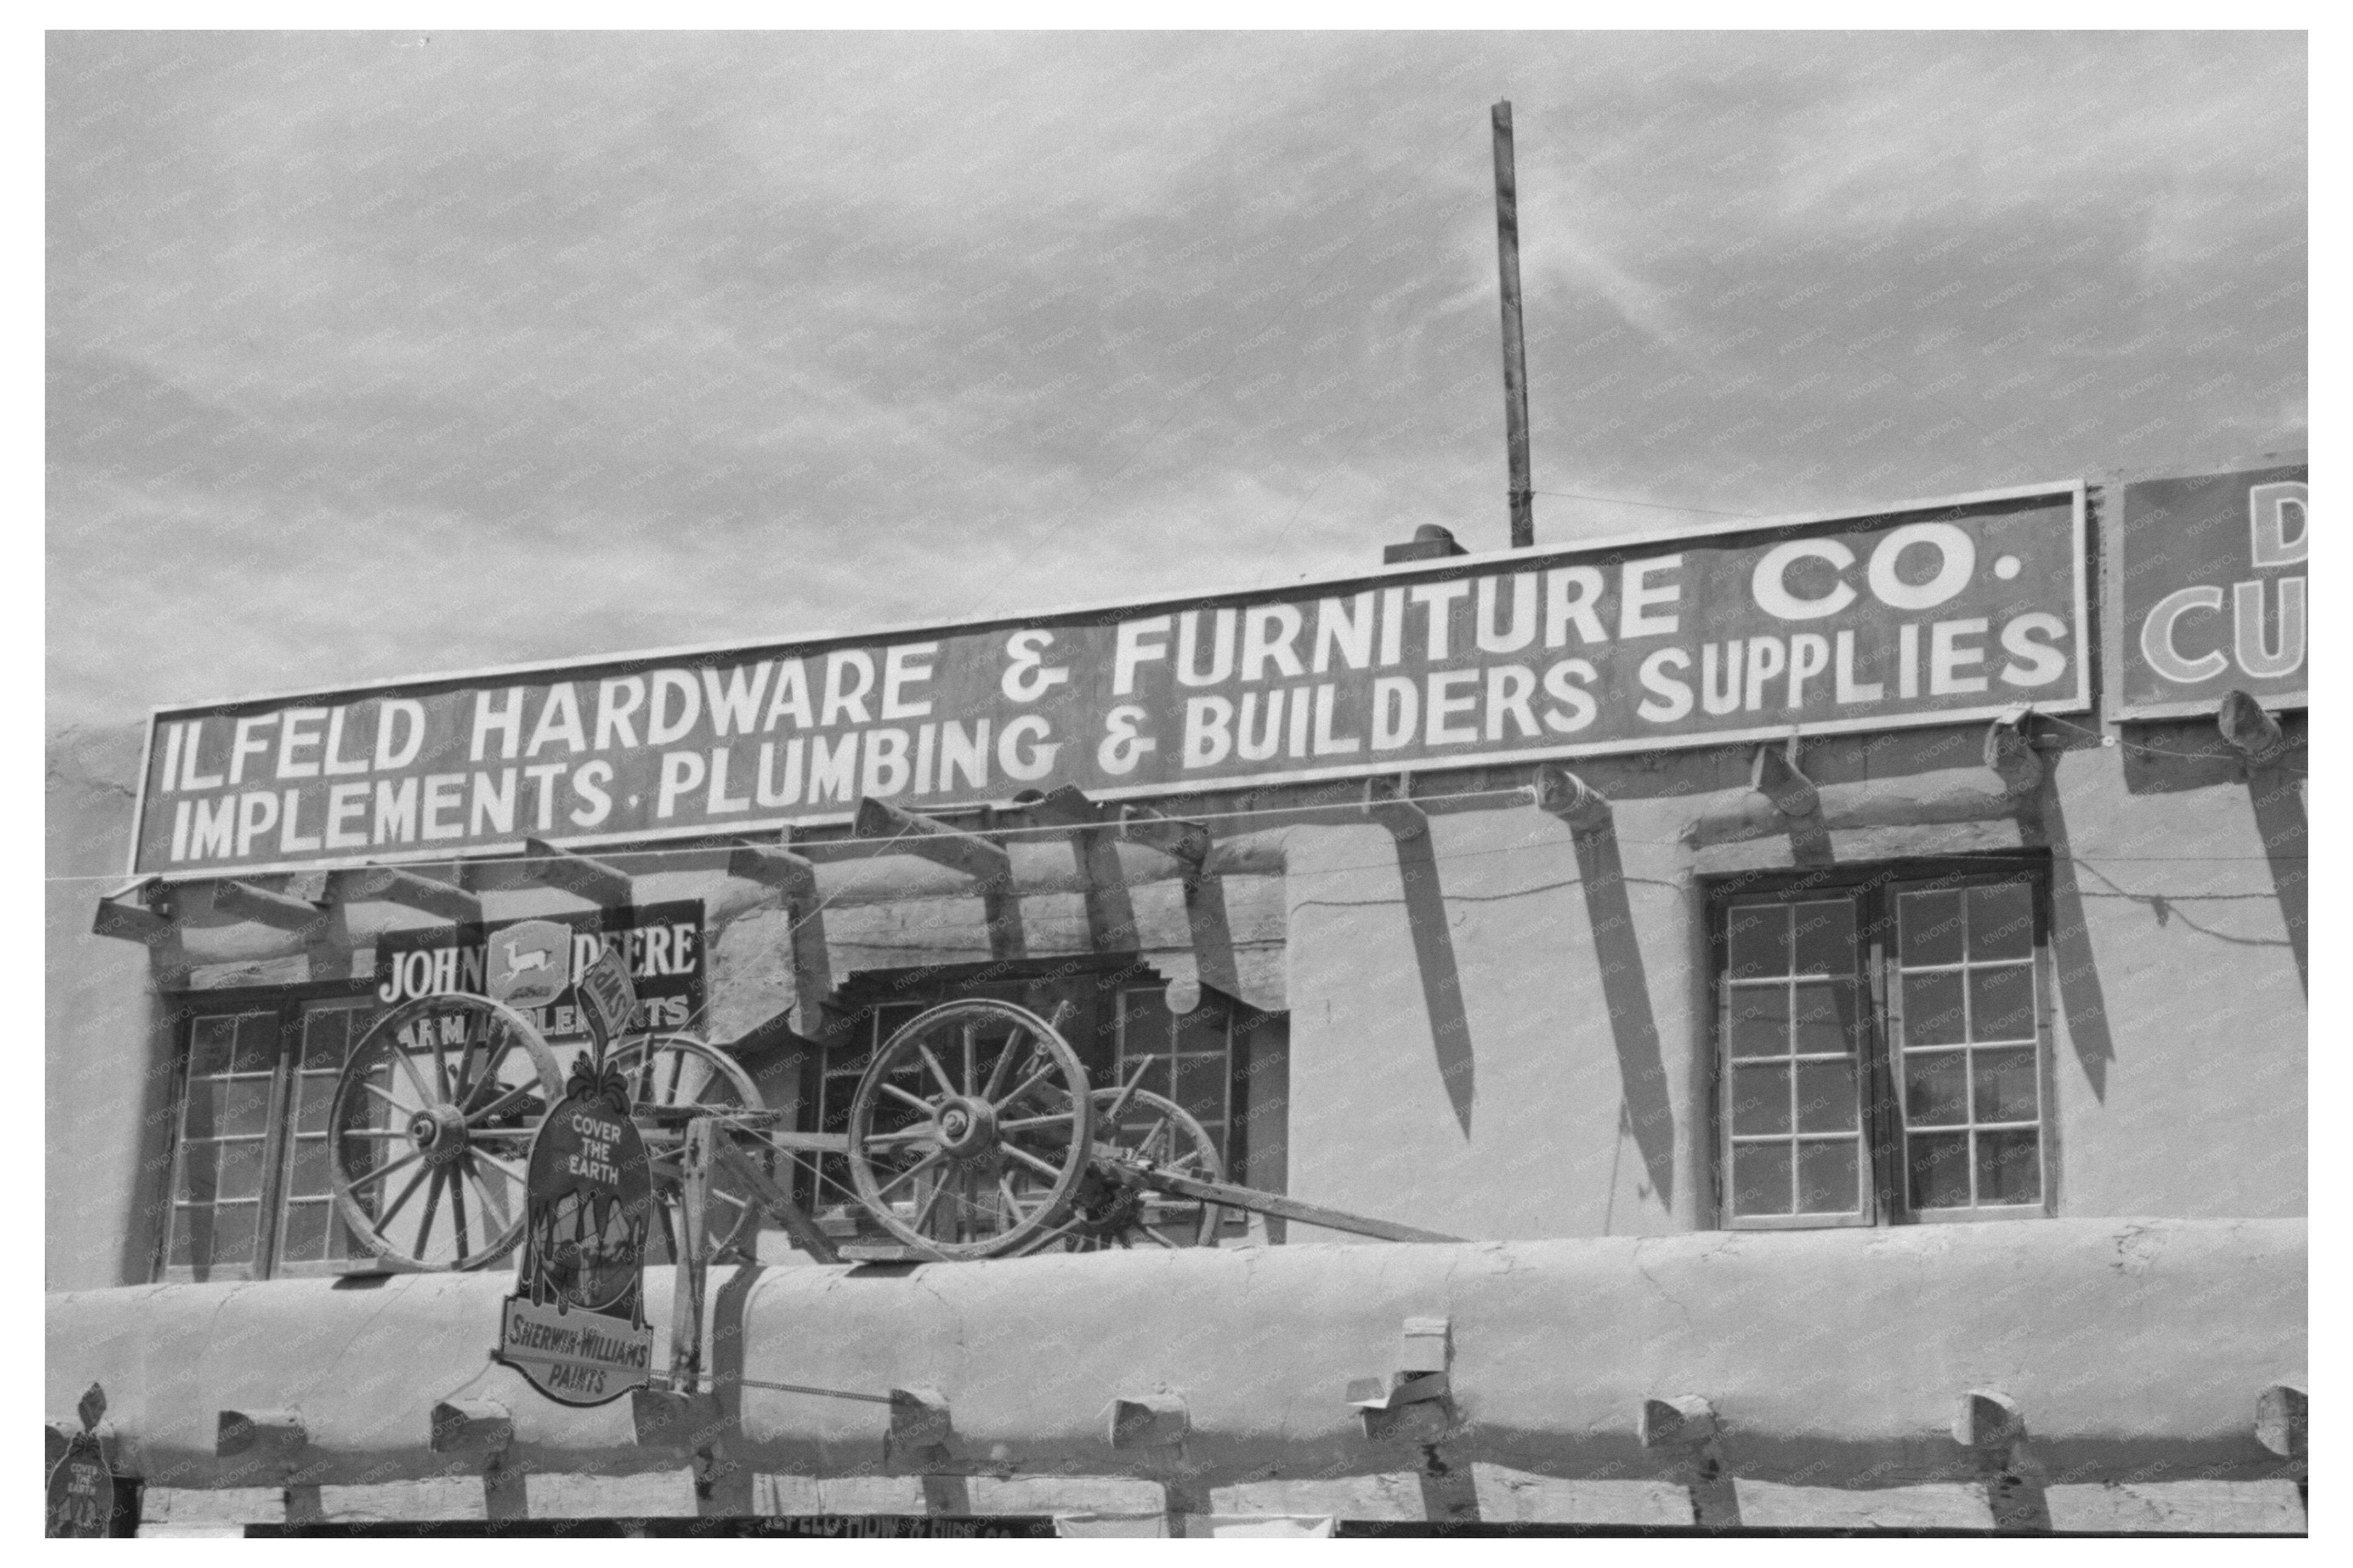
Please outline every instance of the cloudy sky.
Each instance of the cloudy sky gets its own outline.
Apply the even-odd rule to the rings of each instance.
[[[51,725],[130,720],[153,703],[506,661],[796,634],[1336,574],[1434,521],[1481,550],[1507,542],[1488,104],[1515,109],[1539,542],[1915,498],[2140,466],[2219,464],[2306,439],[2306,56],[2298,35],[1459,35],[1250,36],[353,35],[50,35],[47,79],[47,680]]]

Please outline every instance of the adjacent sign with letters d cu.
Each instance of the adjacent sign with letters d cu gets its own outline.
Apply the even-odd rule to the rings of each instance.
[[[2126,478],[2116,489],[2107,552],[2109,583],[2108,686],[2111,712],[2126,720],[2212,714],[2226,690],[2243,689],[2270,710],[2305,707],[2307,689],[2309,496],[2307,464],[2299,461],[2231,472],[2179,478]]]

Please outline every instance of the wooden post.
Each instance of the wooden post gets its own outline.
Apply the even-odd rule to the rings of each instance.
[[[705,1222],[712,1170],[714,1122],[708,1117],[695,1117],[687,1123],[680,1157],[681,1173],[681,1194],[675,1213],[680,1234],[674,1237],[675,1287],[670,1363],[670,1385],[673,1394],[695,1394],[702,1363],[702,1331],[709,1250]]]
[[[1510,103],[1504,100],[1493,106],[1492,114],[1509,479],[1510,538],[1514,549],[1534,545],[1530,457],[1516,205],[1514,151]]]

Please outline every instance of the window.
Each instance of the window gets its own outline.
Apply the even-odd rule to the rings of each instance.
[[[347,1259],[365,1256],[335,1216],[326,1131],[337,1076],[373,1014],[369,1002],[361,999],[198,1013],[189,1018],[164,1247],[164,1278],[175,1279],[257,1279],[277,1274],[322,1272]]]
[[[2049,1210],[2045,944],[2041,877],[2031,866],[1936,874],[1887,870],[1837,885],[1816,880],[1717,891],[1714,931],[1719,989],[1721,1189],[1726,1224],[1763,1228],[2046,1214]]]
[[[1132,962],[1073,974],[1060,962],[1047,978],[1003,978],[1005,965],[990,964],[987,977],[939,971],[909,984],[906,973],[870,977],[870,995],[844,993],[845,1012],[828,1033],[805,1098],[804,1130],[845,1133],[852,1099],[872,1053],[902,1026],[933,1005],[964,996],[986,996],[1012,1003],[1049,1019],[1064,1002],[1073,1009],[1062,1030],[1099,1090],[1122,1085],[1143,1068],[1142,1088],[1172,1098],[1200,1122],[1218,1148],[1228,1179],[1278,1191],[1283,1186],[1283,1092],[1287,1037],[1284,1016],[1261,1014],[1211,992],[1187,1016],[1169,1014],[1161,980],[1146,964]],[[859,1208],[844,1155],[825,1154],[800,1178],[799,1195],[832,1233],[845,1237],[860,1231]],[[1245,1235],[1249,1216],[1229,1211],[1222,1234]],[[1121,1119],[1130,1131],[1145,1132],[1151,1121],[1132,1113]],[[902,1086],[921,1093],[920,1073],[912,1073]]]

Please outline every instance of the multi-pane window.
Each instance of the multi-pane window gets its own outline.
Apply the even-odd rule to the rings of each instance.
[[[1727,1224],[1765,1228],[2047,1212],[2044,988],[2039,883],[2032,870],[2022,867],[1927,877],[1883,872],[1829,886],[1822,881],[1718,896],[1715,933],[1719,972],[1721,1194]]]
[[[236,1278],[254,1277],[260,1270],[264,1176],[275,1118],[280,1050],[280,1016],[272,1010],[200,1016],[191,1020],[187,1068],[181,1111],[167,1258],[171,1267],[194,1270],[199,1279],[216,1271]]]
[[[2040,1031],[2031,889],[2014,881],[1897,893],[1894,1019],[1900,1057],[1908,1202],[1915,1209],[2031,1205],[2042,1201]]]
[[[1256,1015],[1211,993],[1183,1016],[1168,1013],[1163,986],[1144,963],[1113,969],[1036,978],[939,979],[920,988],[892,984],[888,994],[847,1012],[828,1034],[806,1091],[803,1129],[844,1134],[857,1087],[876,1050],[904,1025],[933,1005],[963,996],[987,996],[1017,1004],[1044,1018],[1067,1006],[1060,1028],[1099,1092],[1124,1085],[1142,1072],[1140,1088],[1170,1098],[1196,1118],[1212,1141],[1229,1179],[1250,1180],[1241,1163],[1257,1158],[1256,1180],[1279,1190],[1282,1182],[1282,1025],[1280,1015]],[[804,1165],[798,1190],[828,1229],[846,1237],[861,1226],[845,1155],[823,1154]],[[1141,1137],[1158,1121],[1133,1106],[1120,1118],[1122,1131]],[[910,1066],[901,1086],[918,1095],[927,1091],[920,1066]],[[881,1128],[913,1112],[886,1104]],[[1246,1216],[1228,1214],[1228,1228],[1240,1232]]]
[[[1142,1074],[1138,1088],[1171,1099],[1198,1121],[1218,1149],[1221,1163],[1230,1163],[1229,1140],[1234,1072],[1234,1036],[1232,1016],[1224,1007],[1207,1001],[1186,1015],[1172,1015],[1164,1004],[1164,987],[1125,987],[1119,993],[1112,1087],[1124,1087]],[[1155,1119],[1136,1111],[1122,1118],[1128,1131],[1146,1132]]]
[[[281,1265],[338,1261],[363,1254],[336,1216],[332,1177],[329,1118],[338,1079],[353,1047],[364,1033],[370,1015],[358,1006],[314,1007],[301,1015],[299,1058],[291,1064],[293,1089],[277,1251]]]
[[[1850,899],[1736,905],[1728,919],[1727,1015],[1731,1176],[1735,1212],[1743,1215],[1853,1215],[1862,1207],[1866,1168],[1860,1090],[1863,1044],[1856,1001],[1858,986],[1855,910]]]
[[[335,1214],[326,1133],[337,1076],[372,1015],[363,1003],[198,1013],[189,1020],[164,1254],[167,1278],[200,1279],[263,1278],[276,1273],[320,1271],[363,1254]]]

